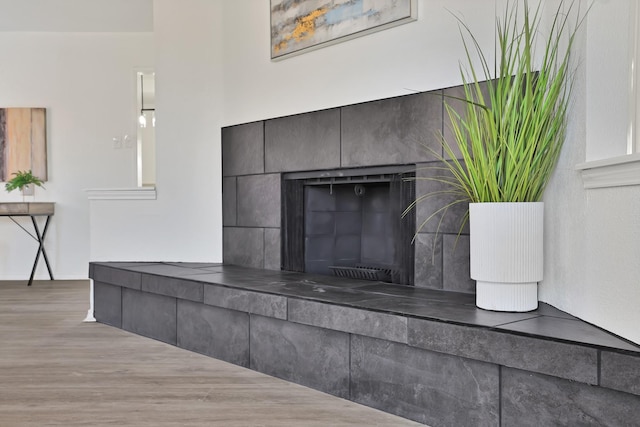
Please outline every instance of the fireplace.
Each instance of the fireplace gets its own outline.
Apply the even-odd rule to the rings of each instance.
[[[334,170],[283,174],[282,192],[282,242],[281,257],[284,270],[323,274],[369,280],[377,280],[403,284],[413,284],[414,247],[411,243],[415,228],[415,211],[403,216],[403,211],[415,198],[415,166],[392,166],[384,167]]]
[[[439,210],[451,202],[451,197],[437,178],[439,164],[436,154],[441,147],[438,135],[449,132],[443,109],[443,96],[459,97],[464,89],[457,87],[379,100],[230,126],[222,128],[223,263],[270,270],[309,271],[327,274],[369,273],[377,278],[379,269],[394,270],[390,281],[426,288],[474,293],[475,283],[469,278],[468,229],[459,234],[465,206],[457,206],[442,218]],[[384,212],[319,208],[305,213],[305,194],[315,204],[318,199],[333,198],[332,204],[387,205],[391,208]],[[425,198],[426,193],[432,195],[402,222],[384,222],[383,218],[398,220],[403,210],[416,198]],[[306,236],[305,216],[312,219],[319,228]],[[433,220],[424,226],[412,226],[412,221],[419,224],[433,215]],[[361,265],[372,268],[352,272]],[[416,181],[403,179],[415,174]],[[389,245],[380,243],[387,240],[394,242]]]

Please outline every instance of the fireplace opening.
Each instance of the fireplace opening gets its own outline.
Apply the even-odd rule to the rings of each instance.
[[[402,213],[415,197],[414,181],[406,179],[416,175],[412,167],[381,167],[373,168],[285,174],[282,189],[283,211],[282,268],[286,270],[413,285],[414,250],[411,241],[415,228],[415,216],[413,212],[403,218]]]

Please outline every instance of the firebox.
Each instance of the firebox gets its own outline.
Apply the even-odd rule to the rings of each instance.
[[[344,169],[284,174],[282,184],[282,268],[286,270],[406,284],[414,284],[414,247],[411,242],[415,229],[415,212],[411,211],[403,217],[403,212],[415,197],[415,166],[390,166],[386,167]]]

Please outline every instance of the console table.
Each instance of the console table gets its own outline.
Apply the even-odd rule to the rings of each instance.
[[[28,287],[32,285],[33,280],[40,256],[42,254],[51,280],[54,280],[44,245],[44,241],[48,228],[51,216],[53,216],[55,209],[55,203],[47,202],[9,202],[7,203],[0,203],[0,216],[8,217],[34,239],[39,244],[32,270],[28,283]],[[35,231],[35,235],[14,219],[14,217],[24,217],[26,216],[30,217]],[[44,227],[41,233],[36,218],[39,216],[46,216]]]

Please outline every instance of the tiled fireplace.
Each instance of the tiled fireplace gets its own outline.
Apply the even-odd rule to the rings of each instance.
[[[433,426],[637,425],[640,414],[640,348],[546,304],[529,313],[500,313],[476,309],[469,273],[468,232],[461,236],[454,251],[461,211],[452,212],[439,225],[439,218],[418,231],[414,246],[410,243],[421,221],[448,201],[436,196],[402,220],[400,212],[411,199],[438,190],[433,181],[409,179],[427,177],[434,169],[425,169],[434,159],[419,144],[439,148],[436,132],[446,129],[442,106],[443,94],[455,95],[456,89],[441,90],[223,128],[224,264],[192,263],[91,263],[89,273],[95,284],[95,316],[98,321]],[[359,264],[388,265],[396,269],[395,283],[414,283],[416,287],[327,276],[331,266]]]
[[[419,224],[448,201],[443,197],[432,197],[404,220],[400,213],[410,200],[438,190],[433,181],[410,178],[428,177],[434,171],[425,167],[435,160],[419,144],[439,148],[436,133],[447,129],[443,113],[443,94],[455,95],[457,89],[447,89],[223,128],[224,264],[192,263],[91,263],[89,276],[94,280],[95,316],[98,321],[306,386],[432,426],[636,425],[640,415],[640,348],[546,304],[529,313],[501,313],[477,309],[469,274],[468,230],[464,230],[455,247],[461,211],[450,212],[440,224],[439,217],[420,230]],[[416,287],[319,275],[336,266],[360,264],[390,265],[398,271],[392,281],[412,284]]]
[[[447,129],[443,113],[443,94],[455,95],[457,89],[447,89],[223,128],[224,264],[155,262],[151,263],[91,263],[89,274],[94,281],[95,317],[100,322],[303,385],[432,426],[636,425],[640,415],[640,348],[546,304],[529,313],[501,313],[477,309],[469,276],[468,232],[464,230],[454,251],[461,211],[452,212],[440,224],[439,217],[422,229],[419,224],[448,200],[435,196],[404,220],[400,213],[411,199],[438,190],[433,181],[410,178],[428,177],[433,169],[424,169],[434,160],[419,144],[439,148],[436,132]],[[389,265],[398,270],[393,282],[416,283],[414,287],[320,275],[333,267],[358,263]],[[283,269],[309,273],[271,271]]]
[[[420,229],[421,222],[447,202],[446,197],[433,197],[403,218],[401,214],[413,198],[437,190],[437,182],[421,179],[437,172],[428,166],[436,160],[429,150],[440,150],[439,134],[448,128],[443,106],[443,95],[456,95],[461,88],[451,88],[227,127],[222,130],[224,263],[268,269],[330,273],[329,264],[376,266],[390,264],[396,272],[392,281],[427,288],[474,293],[474,284],[469,278],[468,231],[458,237],[461,209],[447,214],[441,224],[437,217]],[[338,205],[305,212],[305,205],[322,199]],[[403,190],[393,193],[393,180],[404,184]],[[290,198],[301,198],[300,205],[292,206]],[[290,222],[297,218],[302,222],[292,227]],[[379,206],[371,211],[365,211],[372,203]],[[297,196],[286,196],[292,191],[298,191]],[[314,225],[318,228],[305,235]]]

